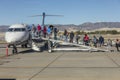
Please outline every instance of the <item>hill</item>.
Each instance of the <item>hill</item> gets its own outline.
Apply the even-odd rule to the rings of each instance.
[[[106,30],[104,29],[108,30],[110,29],[114,30],[112,29],[119,30],[120,32],[120,22],[97,22],[95,23],[88,22],[78,25],[70,24],[66,25],[58,24],[54,24],[54,26],[58,28],[60,30],[64,31],[64,29],[71,31],[83,30],[88,31],[101,30]],[[7,25],[3,25],[1,26],[0,27],[0,32],[5,32],[7,30],[9,26]]]
[[[84,23],[78,26],[81,27],[82,27],[83,30],[95,30],[103,28],[120,28],[120,22],[98,22],[94,23]]]
[[[4,32],[7,31],[7,30],[9,26],[7,25],[1,25],[0,28],[0,32]]]

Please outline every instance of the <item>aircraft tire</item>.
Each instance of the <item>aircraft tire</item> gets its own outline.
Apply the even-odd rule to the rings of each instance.
[[[8,48],[12,47],[10,46],[12,45],[8,45]]]
[[[51,51],[53,50],[48,50],[49,53],[53,52]]]
[[[23,45],[26,47],[24,48],[27,48],[27,44]]]
[[[24,45],[21,45],[22,48],[24,48]]]
[[[14,48],[12,51],[12,54],[14,54]]]

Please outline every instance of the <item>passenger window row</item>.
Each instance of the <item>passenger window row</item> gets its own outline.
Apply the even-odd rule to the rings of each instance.
[[[26,30],[25,28],[10,28],[9,27],[8,32],[16,32],[14,31],[22,32]]]

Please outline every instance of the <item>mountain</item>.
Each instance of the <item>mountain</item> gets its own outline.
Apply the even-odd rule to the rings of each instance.
[[[69,30],[72,31],[72,30],[75,31],[76,30],[77,31],[78,30],[82,30],[80,29],[85,30],[89,30],[89,31],[101,29],[104,28],[102,29],[107,28],[105,29],[112,28],[110,29],[117,28],[115,29],[119,28],[120,30],[120,22],[97,22],[95,23],[88,22],[78,25],[70,24],[66,25],[58,24],[54,24],[54,26],[58,28],[60,30],[64,31],[65,29],[69,31]],[[7,30],[9,26],[7,25],[1,25],[0,28],[0,32],[4,32],[7,31]]]
[[[120,22],[99,22],[93,23],[87,22],[89,23],[84,23],[78,26],[81,26],[83,30],[95,30],[103,28],[120,28]]]
[[[4,32],[7,31],[7,30],[9,26],[7,25],[1,25],[0,28],[0,32]]]
[[[112,28],[110,29],[115,28],[120,28],[120,22],[97,22],[95,23],[88,22],[84,23],[80,25],[72,25],[74,24],[66,25],[55,25],[58,29],[62,30],[67,29],[68,30],[70,28],[74,30],[76,29],[77,30],[90,30],[88,31],[96,30],[104,28]]]

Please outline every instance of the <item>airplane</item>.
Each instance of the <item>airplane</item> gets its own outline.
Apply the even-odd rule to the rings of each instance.
[[[17,50],[16,45],[21,45],[23,47],[27,47],[27,45],[30,39],[30,32],[28,28],[28,25],[24,24],[15,24],[11,25],[8,29],[8,30],[5,34],[5,39],[8,44],[8,47],[13,46],[13,53],[17,53]]]
[[[42,15],[34,15],[29,17],[35,17],[42,16],[43,17],[42,20],[42,25],[44,28],[45,22],[45,17],[48,16],[55,17],[53,16],[63,17],[63,15],[47,15],[44,11]]]
[[[8,29],[8,30],[5,34],[5,40],[8,44],[8,47],[13,46],[12,54],[13,53],[17,53],[17,47],[15,46],[19,45],[22,45],[22,47],[27,47],[28,43],[30,45],[32,44],[28,41],[31,41],[31,37],[29,29],[28,30],[29,25],[23,24],[15,24],[11,25]],[[43,17],[42,23],[42,26],[44,26],[45,21],[45,17],[48,16],[63,16],[61,15],[46,15],[44,11],[42,15],[35,15],[30,17],[34,17],[41,16]]]
[[[34,46],[34,50],[39,51],[36,47],[36,45],[34,45],[34,43],[31,43],[32,42],[32,39],[30,34],[29,25],[26,25],[26,24],[14,24],[9,27],[7,32],[5,33],[5,39],[8,44],[8,46],[13,46],[13,49],[12,51],[14,55],[14,53],[17,53],[17,47],[16,47],[17,45],[22,45],[23,47],[27,47],[28,44]],[[62,49],[62,48],[60,48],[58,49],[58,48],[53,48],[53,49],[51,49],[51,48],[49,44],[51,44],[51,42],[50,41],[58,43],[63,44],[63,45],[66,44],[66,45],[75,45],[75,46],[78,46],[78,49],[74,49],[74,50],[83,50],[83,51],[86,50],[86,51],[90,51],[93,50],[94,51],[95,50],[95,51],[108,51],[108,50],[98,49],[98,48],[93,48],[93,47],[84,46],[84,45],[78,45],[78,44],[74,44],[74,43],[66,43],[66,42],[61,43],[61,41],[58,40],[53,40],[53,39],[46,39],[46,40],[48,40],[48,46],[49,46],[48,52],[52,52],[52,50],[73,50],[69,48],[69,49],[65,49],[65,48]],[[45,20],[45,16],[61,16],[61,15],[47,15],[44,12],[43,15],[36,15],[31,17],[43,16],[42,26],[44,26],[44,22],[45,22],[44,20]],[[79,48],[79,47],[82,47],[87,49],[81,49],[81,48]],[[42,39],[45,40],[45,39],[42,38]],[[31,42],[30,41],[31,41]],[[41,44],[41,43],[40,43]],[[33,49],[33,48],[32,49]]]

